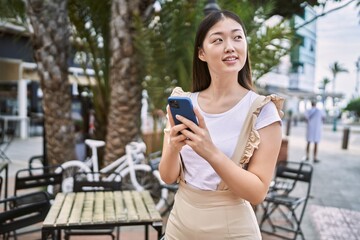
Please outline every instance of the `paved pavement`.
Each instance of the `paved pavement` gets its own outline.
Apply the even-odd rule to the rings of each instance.
[[[322,162],[313,165],[314,171],[311,194],[312,198],[309,201],[302,224],[303,231],[307,240],[330,240],[334,239],[341,240],[356,239],[360,240],[360,182],[358,177],[360,176],[360,127],[351,127],[349,140],[347,149],[342,149],[343,133],[343,126],[338,125],[337,131],[334,132],[331,125],[324,126],[323,137],[318,150],[318,157]],[[34,137],[25,140],[16,139],[10,146],[6,153],[12,161],[9,166],[10,174],[9,172],[10,179],[9,194],[13,194],[13,178],[15,173],[18,169],[27,167],[27,161],[32,156],[42,154],[42,137]],[[297,126],[292,126],[290,130],[290,135],[286,137],[288,140],[288,160],[295,161],[301,161],[304,156],[305,150],[305,123],[298,123]],[[121,239],[143,239],[143,228],[131,227],[133,228],[122,228],[122,232]],[[17,239],[32,239],[39,238],[39,234],[38,235],[25,236]],[[278,239],[264,234],[264,240]],[[153,233],[150,239],[156,239]],[[73,238],[76,239],[86,239],[84,238]]]

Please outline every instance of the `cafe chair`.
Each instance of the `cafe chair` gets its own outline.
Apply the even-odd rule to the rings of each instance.
[[[46,167],[42,167],[22,169],[18,170],[15,175],[14,196],[20,196],[31,193],[44,192],[50,200],[50,205],[55,196],[56,193],[61,190],[62,177],[62,173],[54,173],[55,169],[59,166],[48,166]],[[21,204],[30,206],[38,201],[36,193],[33,197],[29,197],[20,199]],[[56,189],[53,194],[48,193],[46,189],[50,186]],[[30,231],[21,233],[21,234],[25,234],[40,230],[35,228]],[[14,236],[18,235],[19,233],[14,232]]]
[[[12,142],[15,136],[15,128],[10,128],[4,129],[4,128],[0,126],[0,158],[4,160],[5,161],[11,162],[10,158],[6,155],[6,151]]]
[[[112,173],[90,172],[80,172],[75,174],[74,179],[74,192],[102,191],[121,191],[121,174],[113,172]],[[64,239],[69,240],[71,235],[109,235],[113,240],[115,239],[114,230],[113,226],[108,228],[94,229],[95,228],[89,229],[79,229],[65,230]],[[120,239],[119,238],[120,231],[118,226],[116,229],[116,239]]]
[[[2,193],[2,187],[3,179],[1,175],[0,178],[0,199],[2,199],[2,196],[1,198],[2,195],[1,196]]]
[[[22,169],[18,170],[15,175],[15,180],[14,195],[16,196],[23,193],[34,192],[43,190],[46,191],[49,186],[53,187],[55,190],[52,195],[49,193],[50,199],[54,199],[57,192],[61,191],[61,186],[63,178],[62,172],[55,173],[55,170],[60,166],[46,166],[44,167],[38,167]]]
[[[295,240],[299,236],[304,240],[304,235],[300,225],[302,221],[310,194],[313,169],[311,164],[304,162],[299,162],[285,161],[277,166],[274,182],[267,195],[263,203],[263,212],[260,223],[260,228],[263,233],[276,236],[285,239],[291,239]]]
[[[43,155],[37,155],[30,157],[30,159],[28,161],[28,168],[31,169],[39,167],[43,167],[45,166],[44,163],[44,159]]]
[[[13,237],[16,239],[15,231],[28,227],[43,221],[45,218],[51,206],[49,196],[44,192],[40,191],[19,196],[15,196],[0,200],[0,208],[5,210],[0,213],[0,236],[2,236],[4,240]],[[14,235],[11,234],[13,231]]]
[[[74,179],[74,192],[98,191],[120,191],[121,189],[121,175],[118,173],[114,172],[110,173],[92,172],[79,172],[75,174]]]
[[[8,188],[8,171],[9,167],[7,161],[6,163],[2,162],[0,164],[0,199],[7,198]]]

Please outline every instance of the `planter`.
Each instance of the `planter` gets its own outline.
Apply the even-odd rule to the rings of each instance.
[[[152,153],[157,151],[161,151],[162,150],[163,136],[162,132],[155,132],[157,133],[151,132],[147,132],[149,133],[143,133],[143,139],[145,143],[147,148],[146,150],[146,154]]]
[[[278,157],[277,162],[283,161],[287,161],[288,157],[288,139],[282,139],[281,147],[279,153]]]

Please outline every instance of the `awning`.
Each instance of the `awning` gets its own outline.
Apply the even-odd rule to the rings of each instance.
[[[0,58],[0,81],[17,81],[21,79],[28,79],[34,81],[40,81],[40,78],[37,72],[35,63],[31,63],[23,62],[20,60]],[[76,83],[83,86],[92,85],[96,84],[95,78],[91,76],[92,71],[90,69],[86,72],[90,75],[89,77],[83,74],[84,73],[83,69],[74,67],[69,67],[69,73],[68,77],[70,83]]]

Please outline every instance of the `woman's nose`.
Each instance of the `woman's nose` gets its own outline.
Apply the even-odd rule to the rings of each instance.
[[[234,48],[232,44],[228,41],[227,40],[224,51],[226,52],[224,53],[233,52],[234,52]]]

